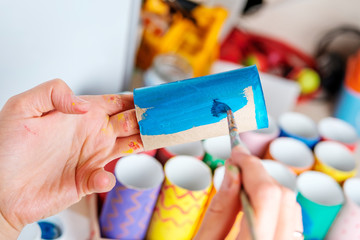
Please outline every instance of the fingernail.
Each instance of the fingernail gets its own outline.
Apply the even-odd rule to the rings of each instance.
[[[231,188],[231,186],[235,183],[239,181],[239,171],[237,167],[233,165],[227,165],[226,167],[224,179],[221,187],[223,187],[227,189]]]

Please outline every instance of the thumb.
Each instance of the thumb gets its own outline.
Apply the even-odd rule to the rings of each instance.
[[[238,168],[228,163],[227,161],[224,179],[219,190],[212,199],[210,204],[205,214],[204,219],[198,232],[195,239],[225,239],[233,224],[240,209],[239,197],[240,183],[240,176]]]
[[[46,82],[35,87],[10,99],[7,104],[10,105],[9,108],[14,113],[20,114],[25,117],[39,117],[46,113],[50,111],[55,110],[65,113],[74,114],[86,113],[89,109],[91,103],[80,98],[75,96],[72,91],[65,82],[59,79],[55,79],[50,81]]]
[[[88,181],[88,191],[91,193],[98,193],[107,192],[111,190],[115,185],[116,181],[115,176],[111,173],[106,171],[102,168],[100,168],[92,173],[89,178]]]

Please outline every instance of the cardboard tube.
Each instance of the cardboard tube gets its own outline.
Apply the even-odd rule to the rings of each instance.
[[[356,172],[356,161],[351,151],[342,144],[337,142],[329,141],[324,141],[316,145],[314,150],[315,156],[315,164],[314,169],[322,172],[332,177],[340,183],[351,177],[355,176]]]
[[[144,239],[147,230],[149,221],[151,217],[164,176],[162,165],[154,158],[145,154],[135,154],[120,159],[117,163],[115,169],[115,175],[117,179],[116,185],[108,194],[104,203],[100,217],[101,232],[104,237],[120,239]]]
[[[148,231],[146,239],[153,240],[165,240],[169,239],[176,240],[191,239],[194,235],[197,227],[197,223],[201,217],[203,211],[212,185],[211,180],[211,171],[209,167],[201,161],[193,157],[187,156],[177,156],[170,159],[165,166],[165,181],[161,189],[160,193]]]

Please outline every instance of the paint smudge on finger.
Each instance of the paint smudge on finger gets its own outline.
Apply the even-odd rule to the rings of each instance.
[[[139,144],[137,142],[133,141],[131,141],[128,145],[131,149],[136,150],[140,149],[141,148]]]

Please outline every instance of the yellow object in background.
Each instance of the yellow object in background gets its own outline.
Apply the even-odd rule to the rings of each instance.
[[[211,184],[206,190],[200,191],[190,191],[177,186],[173,184],[166,178],[161,190],[149,227],[146,239],[153,240],[165,240],[169,239],[173,240],[177,240],[191,239],[194,235],[197,224],[201,216],[208,198],[211,187]]]
[[[350,171],[342,171],[334,168],[322,162],[315,156],[315,161],[314,170],[322,172],[330,176],[340,183],[344,182],[347,179],[353,177],[356,175],[356,169],[354,169]]]
[[[219,48],[218,37],[222,26],[227,16],[227,12],[224,8],[218,7],[207,7],[199,5],[191,13],[196,21],[196,25],[190,20],[181,16],[180,14],[175,14],[167,31],[162,34],[158,34],[151,29],[145,27],[143,34],[142,41],[139,48],[137,56],[137,66],[143,69],[147,69],[151,64],[154,57],[159,54],[170,53],[176,53],[188,60],[193,69],[194,77],[197,77],[209,74],[211,65],[218,56],[219,52]],[[146,7],[143,11],[155,11],[150,7]],[[153,0],[148,0],[145,5],[150,5],[150,2],[157,2]]]

